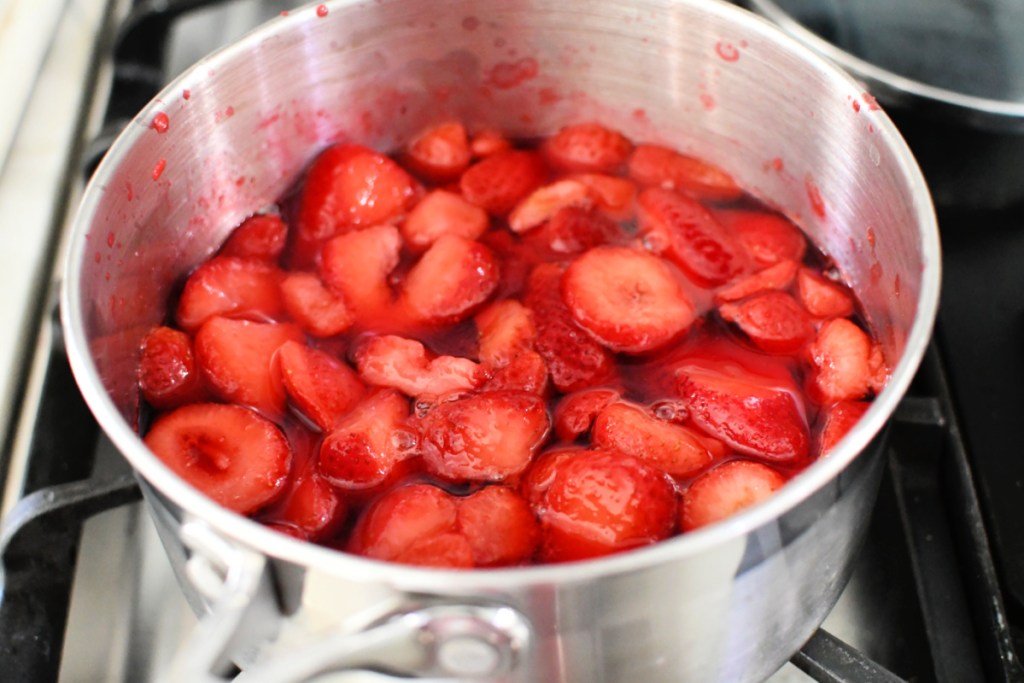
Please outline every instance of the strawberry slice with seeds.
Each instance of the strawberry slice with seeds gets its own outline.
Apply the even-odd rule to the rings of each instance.
[[[287,341],[278,350],[281,373],[285,389],[293,404],[300,412],[325,432],[333,429],[358,402],[364,393],[364,386],[354,371],[345,363],[324,352],[294,341]]]
[[[491,296],[499,283],[500,275],[498,263],[490,249],[478,242],[453,235],[445,235],[435,242],[407,274],[401,286],[400,303],[414,321],[426,324],[453,324],[466,319]]]
[[[632,150],[632,143],[621,133],[596,123],[589,122],[566,126],[543,143],[542,150],[551,166],[562,171],[579,172],[606,172],[615,170],[625,162]]]
[[[616,402],[608,405],[597,416],[593,424],[592,443],[599,448],[617,451],[637,457],[647,464],[675,477],[687,477],[692,476],[712,463],[712,456],[698,435],[686,427],[656,419],[639,406],[624,402]]]
[[[601,173],[581,173],[570,176],[570,178],[585,185],[598,208],[619,219],[625,219],[630,217],[637,192],[636,184],[629,179]]]
[[[716,211],[714,215],[717,221],[735,236],[755,263],[761,266],[769,266],[787,260],[799,262],[803,259],[807,246],[807,240],[801,231],[791,222],[781,215],[768,212],[734,209]]]
[[[589,431],[596,417],[609,405],[619,400],[621,396],[618,390],[607,388],[593,388],[570,393],[561,399],[555,408],[553,418],[555,433],[560,440],[570,442]]]
[[[529,392],[499,391],[475,394],[452,401],[441,403],[432,408],[421,421],[422,449],[426,465],[435,474],[454,481],[498,481],[522,472],[545,440],[551,426],[543,398]]]
[[[481,160],[471,166],[463,174],[460,180],[460,188],[464,198],[495,216],[505,216],[523,199],[544,183],[547,177],[547,168],[542,158],[536,153],[513,149],[496,153]]]
[[[449,122],[432,127],[415,138],[408,146],[403,159],[406,166],[416,174],[432,181],[442,183],[455,179],[469,166],[472,154],[468,137],[464,126],[457,122]]]
[[[139,365],[139,384],[143,397],[152,407],[163,410],[205,400],[206,394],[193,352],[191,339],[181,331],[161,326],[150,331],[143,340]]]
[[[278,350],[288,341],[304,342],[302,332],[294,325],[283,323],[264,323],[215,317],[208,320],[197,332],[194,341],[196,358],[207,385],[215,395],[224,400],[252,407],[270,417],[280,416],[285,410],[286,398],[277,357]]]
[[[500,391],[504,390],[528,392],[540,395],[544,395],[547,389],[549,376],[547,364],[542,356],[534,351],[526,350],[519,353],[507,361],[497,365],[486,366],[487,378],[478,388],[482,391]]]
[[[515,233],[520,234],[532,230],[548,220],[559,211],[567,207],[590,207],[592,200],[588,188],[581,182],[570,179],[562,179],[537,189],[517,204],[508,217],[509,228]]]
[[[326,242],[322,250],[321,273],[324,282],[346,302],[355,313],[359,324],[365,327],[378,319],[387,317],[387,310],[393,298],[387,277],[398,264],[402,242],[398,229],[389,225],[380,225],[340,235]]]
[[[596,210],[575,206],[568,206],[560,210],[541,226],[526,235],[524,243],[537,246],[542,250],[561,258],[565,256],[578,254],[598,246],[621,243],[627,235],[618,224]]]
[[[766,291],[736,303],[722,304],[719,308],[720,315],[725,320],[736,324],[742,331],[758,348],[771,353],[789,353],[797,351],[815,333],[812,324],[804,309],[788,294],[778,291]]]
[[[840,284],[826,279],[809,268],[801,268],[797,276],[797,290],[801,301],[805,309],[813,316],[824,318],[844,318],[853,314],[855,309],[853,297],[847,288]]]
[[[752,461],[732,460],[713,468],[696,479],[683,495],[680,507],[680,527],[685,533],[724,519],[767,498],[784,485],[785,481],[783,476],[766,465]]]
[[[458,499],[457,526],[470,544],[475,567],[515,566],[528,562],[535,552],[539,541],[539,526],[535,516],[527,502],[514,490],[504,486],[488,486],[468,496]]]
[[[811,366],[809,393],[813,399],[823,404],[860,399],[868,394],[873,376],[870,359],[872,348],[871,340],[865,332],[849,319],[839,318],[828,321],[822,325],[812,343],[808,346],[806,354]]]
[[[258,320],[273,320],[281,314],[283,309],[280,287],[282,272],[275,266],[255,260],[223,256],[213,258],[200,265],[187,279],[176,310],[176,319],[181,328],[188,332],[193,332],[208,319],[215,316],[225,316]]]
[[[486,211],[468,202],[460,195],[444,190],[433,190],[415,205],[401,225],[401,233],[409,248],[418,251],[425,250],[444,235],[453,235],[472,240],[479,238],[488,229],[489,219]]]
[[[870,406],[869,402],[840,401],[831,405],[823,411],[821,419],[821,426],[819,438],[819,455],[823,457],[829,454],[842,439],[864,415]]]
[[[158,418],[144,438],[146,445],[178,476],[219,504],[241,514],[250,514],[276,499],[283,490],[291,463],[291,452],[287,439],[277,426],[249,409],[233,405],[203,403],[183,406]]]
[[[657,349],[677,338],[687,329],[696,317],[694,305],[680,286],[668,265],[658,257],[648,253],[623,247],[606,246],[592,249],[576,259],[567,269],[562,280],[563,298],[574,320],[600,342],[615,351],[641,353]]]
[[[280,285],[284,309],[293,320],[309,334],[316,337],[329,337],[337,335],[349,329],[355,321],[355,313],[351,310],[342,297],[330,290],[316,274],[297,271],[287,273]]]
[[[285,248],[287,239],[287,227],[280,216],[272,214],[252,215],[234,229],[220,250],[219,255],[261,260],[271,263],[276,262]]]
[[[523,351],[532,350],[537,334],[532,312],[516,299],[504,299],[490,305],[475,316],[475,321],[479,337],[479,355],[482,361],[492,364],[507,362]]]
[[[701,200],[726,201],[737,199],[742,195],[742,190],[731,176],[718,167],[696,158],[683,155],[671,149],[655,145],[642,144],[635,148],[628,161],[628,175],[640,185],[675,190]]]
[[[726,283],[745,269],[745,255],[742,247],[727,230],[717,223],[711,213],[697,201],[672,191],[659,188],[648,188],[640,193],[638,200],[640,208],[640,232],[646,246],[654,253],[663,255],[681,268],[689,277],[702,286],[715,287]]]
[[[477,387],[484,378],[481,367],[472,360],[450,356],[431,357],[421,342],[393,335],[373,336],[359,345],[354,355],[360,377],[369,384],[395,388],[409,396],[433,398],[469,391]]]
[[[797,274],[800,265],[795,261],[785,260],[756,272],[752,275],[737,281],[716,293],[715,299],[718,303],[738,301],[758,293],[774,290],[785,290],[789,288]]]

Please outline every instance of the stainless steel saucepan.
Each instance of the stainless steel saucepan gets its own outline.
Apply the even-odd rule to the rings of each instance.
[[[164,90],[117,140],[90,183],[74,227],[62,302],[68,350],[80,388],[105,431],[137,470],[165,545],[191,604],[205,616],[170,680],[219,680],[227,661],[237,661],[248,681],[328,680],[327,674],[360,669],[435,679],[573,683],[764,680],[794,653],[829,612],[845,582],[875,497],[882,464],[880,434],[915,372],[929,339],[939,294],[939,241],[929,195],[915,161],[885,114],[873,108],[857,83],[761,19],[724,3],[698,0],[589,0],[486,2],[478,0],[337,0],[284,15],[191,69]],[[791,481],[772,499],[717,525],[638,551],[588,562],[486,571],[430,570],[377,562],[297,541],[220,508],[172,474],[139,439],[136,365],[141,336],[164,319],[169,299],[185,274],[214,251],[238,220],[280,198],[319,149],[340,138],[393,149],[425,125],[452,118],[522,136],[544,135],[573,120],[599,120],[638,140],[664,142],[722,165],[748,189],[793,216],[837,264],[857,293],[893,367],[892,380],[837,450]],[[167,115],[169,126],[151,126],[157,113]]]

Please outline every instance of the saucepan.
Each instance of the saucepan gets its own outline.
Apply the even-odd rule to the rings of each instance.
[[[69,355],[80,388],[106,433],[138,472],[147,503],[187,597],[202,618],[169,680],[221,680],[234,662],[248,681],[324,680],[358,670],[389,676],[455,680],[597,683],[762,680],[785,663],[827,615],[846,581],[878,489],[885,424],[907,389],[930,338],[939,293],[940,251],[932,204],[918,165],[885,113],[868,105],[859,84],[763,20],[726,3],[698,0],[516,0],[500,3],[475,0],[338,0],[289,12],[189,69],[146,107],[113,145],[87,188],[73,230],[61,302]],[[140,340],[150,327],[163,321],[170,298],[186,273],[211,254],[240,219],[280,199],[319,150],[340,138],[392,150],[426,126],[453,118],[528,138],[551,133],[572,120],[598,120],[638,140],[662,142],[722,165],[752,193],[791,215],[834,262],[856,292],[893,371],[887,386],[841,444],[763,503],[720,523],[651,547],[597,560],[511,569],[459,571],[414,568],[365,559],[290,538],[219,507],[179,479],[147,450],[139,436],[140,404],[135,374]]]

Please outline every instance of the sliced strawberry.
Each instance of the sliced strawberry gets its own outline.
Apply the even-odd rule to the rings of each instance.
[[[235,228],[219,251],[219,255],[261,260],[273,263],[279,258],[285,247],[287,239],[287,227],[279,215],[272,214],[252,215]]]
[[[338,531],[345,521],[348,511],[348,506],[341,493],[320,476],[316,468],[316,461],[314,457],[305,462],[299,471],[293,471],[285,490],[273,508],[267,511],[262,521],[296,529],[301,531],[303,540],[319,540],[329,537]]]
[[[524,350],[508,360],[496,365],[486,366],[487,378],[478,388],[482,391],[520,391],[543,395],[547,389],[549,377],[547,363],[539,353],[529,350]]]
[[[527,234],[525,238],[527,244],[535,245],[559,257],[581,253],[593,247],[623,242],[626,234],[617,223],[596,210],[575,206],[569,206],[558,211],[543,225]]]
[[[695,200],[672,191],[659,188],[648,188],[640,193],[638,200],[640,208],[640,231],[645,243],[652,252],[663,255],[675,263],[698,284],[709,287],[725,284],[745,268],[745,255],[742,247],[728,231],[718,224],[708,210]]]
[[[523,351],[533,349],[537,334],[532,312],[518,301],[514,299],[504,299],[490,305],[475,316],[475,321],[479,337],[479,355],[482,361],[493,364],[507,362]]]
[[[808,429],[801,408],[793,394],[777,387],[771,381],[744,373],[726,374],[726,369],[718,370],[689,365],[682,367],[679,385],[680,393],[688,402],[691,419],[696,425],[740,452],[779,462],[798,461],[807,457],[809,441]]]
[[[139,365],[139,384],[143,397],[152,407],[162,410],[204,400],[206,393],[193,353],[191,339],[181,331],[161,326],[150,331],[143,340]]]
[[[538,188],[518,203],[508,216],[509,228],[516,233],[524,233],[541,225],[565,207],[590,207],[592,200],[588,188],[581,182],[570,179],[563,179]]]
[[[677,506],[673,484],[665,474],[626,454],[586,450],[566,455],[553,464],[553,475],[542,495],[542,501],[535,509],[540,519],[541,529],[540,559],[549,562],[562,562],[598,557],[650,544],[668,537],[676,526]]]
[[[844,318],[853,314],[855,309],[853,296],[847,288],[839,283],[828,280],[809,268],[801,268],[797,276],[797,287],[801,302],[806,310],[813,316],[824,318]]]
[[[532,509],[539,512],[543,506],[545,494],[559,471],[561,463],[565,460],[581,453],[594,453],[594,451],[581,446],[572,445],[556,447],[543,452],[534,458],[520,479],[519,490]]]
[[[430,128],[410,142],[403,158],[405,165],[416,174],[435,182],[444,182],[455,179],[468,167],[471,160],[471,151],[466,131],[463,125],[457,122],[449,122]]]
[[[581,183],[586,186],[597,207],[617,218],[626,218],[631,215],[637,191],[635,183],[626,178],[599,173],[581,173],[570,176],[571,179]]]
[[[480,366],[472,360],[450,356],[431,357],[421,342],[392,335],[373,336],[359,345],[354,355],[360,377],[369,384],[395,388],[408,396],[434,398],[468,391],[477,387],[485,379]]]
[[[829,406],[822,414],[819,441],[819,456],[827,456],[842,439],[862,417],[870,406],[870,402],[840,401]]]
[[[457,481],[497,481],[522,472],[548,436],[550,422],[543,399],[531,393],[510,391],[481,393],[439,404],[430,410],[421,422],[423,455],[429,469],[440,476]]]
[[[214,316],[224,316],[257,320],[271,320],[278,317],[283,309],[280,287],[282,273],[276,266],[253,260],[225,256],[213,258],[199,266],[187,279],[177,307],[176,320],[184,331],[193,332],[207,320]]]
[[[713,468],[696,479],[683,495],[680,507],[680,527],[685,533],[724,519],[769,497],[786,483],[783,476],[764,464],[742,460],[732,460]]]
[[[418,251],[425,250],[444,235],[453,235],[473,240],[481,236],[488,228],[489,218],[486,211],[468,202],[460,195],[443,190],[433,190],[415,205],[401,225],[402,236],[409,248]]]
[[[614,389],[606,388],[593,388],[570,393],[561,399],[555,408],[553,417],[555,432],[558,438],[569,443],[589,431],[597,415],[609,405],[620,399],[620,392]]]
[[[493,216],[504,216],[514,208],[516,204],[544,183],[547,177],[547,169],[541,157],[535,153],[518,150],[508,150],[493,154],[472,165],[461,177],[460,184],[462,195],[470,202],[484,209]]]
[[[658,257],[648,253],[623,247],[606,246],[592,249],[576,259],[567,269],[562,280],[563,298],[574,320],[599,341],[613,350],[629,353],[642,353],[659,348],[679,337],[697,317],[694,305],[680,286],[668,265]]]
[[[759,211],[735,209],[715,211],[715,217],[719,223],[732,233],[745,248],[753,261],[760,266],[770,266],[785,260],[802,261],[807,247],[807,240],[802,232],[791,222],[781,215]]]
[[[488,299],[498,285],[500,274],[497,260],[489,248],[478,242],[453,235],[445,235],[436,241],[407,274],[401,286],[400,301],[413,320],[426,324],[457,323],[467,318]]]
[[[712,463],[712,456],[698,435],[686,427],[656,419],[639,406],[624,402],[614,402],[604,408],[593,423],[592,442],[595,446],[628,454],[638,458],[650,466],[676,477],[687,477],[692,476]]]
[[[573,322],[561,295],[562,268],[554,264],[542,264],[534,269],[529,278],[524,302],[533,312],[538,333],[535,349],[546,361],[553,385],[561,391],[568,392],[608,383],[614,378],[615,367],[614,358],[610,352],[593,339]]]
[[[282,281],[280,287],[284,307],[288,314],[307,333],[317,337],[329,337],[342,333],[351,327],[355,320],[355,314],[346,303],[344,298],[332,292],[315,273],[296,271],[287,274]]]
[[[293,341],[288,341],[278,349],[280,366],[285,389],[293,404],[300,412],[325,432],[333,429],[358,402],[364,393],[364,386],[354,371],[345,363],[324,352]]]
[[[526,501],[515,491],[504,486],[488,486],[458,501],[457,523],[459,529],[471,546],[475,566],[484,567],[519,565],[529,561],[536,550],[539,539],[539,527],[535,515]]]
[[[279,365],[276,361],[278,350],[288,341],[304,342],[302,332],[293,325],[281,323],[264,323],[215,317],[205,322],[195,335],[195,355],[208,387],[221,399],[253,407],[269,417],[277,417],[285,411],[286,399]]]
[[[811,366],[809,393],[812,398],[822,404],[834,403],[839,401],[860,399],[868,394],[872,379],[872,371],[870,362],[871,350],[871,341],[867,334],[853,322],[845,318],[831,319],[822,325],[813,341],[809,346],[806,354]]]
[[[291,463],[291,451],[285,435],[271,422],[240,406],[204,403],[184,406],[162,416],[153,424],[145,438],[146,445],[177,475],[219,504],[242,515],[252,513],[275,499],[283,490]]]
[[[339,421],[336,427],[324,438],[319,451],[319,470],[322,476],[334,485],[347,490],[371,489],[387,480],[398,463],[415,452],[418,437],[406,424],[409,411],[408,399],[392,389],[382,389],[371,393],[351,411]]]
[[[718,303],[738,301],[758,293],[774,290],[784,290],[789,288],[797,274],[800,265],[795,261],[786,260],[760,270],[743,279],[737,281],[716,293],[715,299]]]
[[[635,148],[628,161],[628,175],[641,185],[663,188],[667,190],[675,190],[701,200],[727,201],[739,198],[742,194],[742,190],[731,176],[721,169],[702,160],[683,155],[671,149],[655,145],[642,144]]]
[[[798,350],[815,333],[810,318],[796,300],[787,293],[778,291],[767,291],[755,295],[740,302],[723,304],[719,308],[719,312],[723,319],[736,324],[757,347],[771,353],[790,353]]]
[[[326,284],[343,298],[354,311],[360,325],[367,326],[374,320],[387,316],[392,297],[387,277],[398,264],[402,241],[397,228],[385,224],[343,234],[329,240],[323,247],[321,266],[321,274]]]
[[[547,159],[554,168],[565,171],[590,172],[606,172],[615,170],[625,162],[632,149],[632,143],[620,133],[596,123],[583,123],[566,126],[544,142],[542,148]]]
[[[508,139],[498,131],[490,129],[485,129],[477,132],[473,135],[470,144],[471,151],[474,157],[481,158],[493,155],[510,149],[512,145]]]

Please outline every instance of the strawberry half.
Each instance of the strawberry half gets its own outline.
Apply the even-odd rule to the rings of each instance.
[[[489,306],[476,316],[475,320],[479,335],[479,355],[489,376],[480,388],[485,391],[516,390],[540,394],[546,390],[548,374],[546,361],[534,350],[534,343],[537,335],[531,311],[514,299],[505,299]]]
[[[241,514],[250,514],[274,500],[283,490],[291,463],[291,453],[288,441],[277,426],[252,411],[239,406],[203,403],[184,406],[163,415],[152,425],[144,439],[147,446],[177,475],[222,506]]]
[[[691,531],[726,518],[769,497],[786,483],[783,476],[764,464],[742,460],[732,460],[713,468],[696,479],[683,495],[680,507],[680,527],[684,532]]]
[[[498,263],[491,250],[479,242],[452,235],[445,235],[438,239],[409,271],[401,284],[400,303],[414,321],[431,325],[457,323],[467,318],[492,295],[498,284],[500,276]]]
[[[345,363],[324,352],[294,341],[287,341],[279,348],[278,352],[283,384],[295,408],[325,432],[333,429],[360,400],[364,392],[364,386],[354,371]]]
[[[824,404],[864,398],[870,390],[873,374],[871,364],[872,343],[867,334],[853,322],[843,317],[825,322],[807,349],[806,355],[811,365],[809,393],[812,399]]]
[[[736,324],[742,331],[758,348],[771,353],[791,353],[797,351],[814,333],[814,329],[806,312],[788,293],[777,291],[766,291],[736,303],[722,304],[719,308],[720,315],[725,320]]]
[[[731,176],[721,169],[702,160],[683,155],[671,149],[655,145],[642,144],[635,148],[628,161],[628,175],[641,185],[661,188],[681,192],[700,200],[727,201],[738,199],[742,194],[742,190]]]
[[[566,126],[542,144],[542,150],[551,166],[562,171],[583,172],[606,172],[615,170],[625,162],[632,149],[632,143],[621,133],[596,123],[583,123]]]
[[[181,331],[161,326],[150,331],[143,340],[139,365],[139,384],[143,397],[153,407],[162,410],[200,401],[206,396],[201,377],[193,354],[191,338]]]
[[[800,265],[795,261],[785,260],[756,272],[752,275],[737,281],[716,293],[715,298],[716,302],[734,302],[759,293],[774,290],[784,290],[789,288],[797,274]]]
[[[336,533],[344,523],[348,512],[348,505],[340,493],[318,474],[316,457],[308,457],[315,442],[315,435],[303,428],[291,428],[288,435],[295,455],[292,472],[284,491],[276,503],[261,515],[261,521],[300,531],[302,540],[322,540]]]
[[[422,133],[409,143],[402,160],[408,168],[418,175],[435,182],[443,183],[457,178],[469,166],[472,156],[467,134],[463,124],[456,122],[450,122],[435,126]]]
[[[493,155],[510,149],[512,145],[508,139],[501,133],[492,129],[483,129],[473,134],[470,142],[470,146],[473,157],[477,158],[481,158]]]
[[[801,231],[791,222],[781,215],[759,211],[730,209],[716,211],[714,215],[717,221],[735,236],[755,263],[761,266],[769,266],[787,260],[799,262],[803,259],[807,246],[807,240]]]
[[[606,246],[591,249],[571,263],[562,279],[563,298],[574,320],[597,340],[614,351],[641,353],[657,349],[677,338],[687,329],[696,317],[694,305],[680,286],[668,265],[658,257],[645,252],[623,247]]]
[[[375,321],[388,318],[392,295],[387,277],[398,264],[402,242],[397,227],[386,225],[380,225],[340,235],[327,241],[323,248],[321,260],[321,274],[325,283],[345,301],[356,314],[357,322],[365,328]]]
[[[592,203],[589,190],[583,183],[570,179],[562,179],[537,189],[517,204],[508,217],[509,228],[514,232],[520,234],[532,230],[548,220],[558,212],[567,207],[589,207]]]
[[[558,211],[545,223],[525,236],[524,243],[537,246],[559,258],[569,255],[574,255],[595,247],[624,241],[626,234],[618,224],[598,211],[577,206],[568,206]]]
[[[539,526],[535,516],[527,502],[515,491],[504,486],[488,486],[468,496],[458,499],[457,526],[470,544],[475,567],[515,566],[528,562],[535,553],[539,540]]]
[[[481,367],[472,360],[450,356],[431,357],[421,342],[392,335],[383,335],[373,337],[359,344],[354,355],[360,377],[369,384],[394,388],[411,397],[435,398],[468,391],[477,387],[484,378]]]
[[[467,239],[474,240],[481,236],[489,227],[489,218],[485,210],[468,202],[461,196],[445,190],[433,190],[414,206],[401,225],[401,233],[409,248],[418,251],[425,250],[444,235],[453,235]]]
[[[824,318],[844,318],[853,314],[855,309],[853,296],[846,287],[838,283],[830,281],[808,268],[801,268],[797,275],[797,288],[801,302],[806,310],[813,316]]]
[[[293,320],[309,334],[316,337],[330,337],[342,333],[351,327],[355,321],[355,313],[348,306],[343,298],[330,290],[316,274],[298,271],[288,273],[282,281],[280,287],[284,309]]]
[[[581,173],[570,176],[571,179],[581,183],[587,187],[596,207],[619,219],[626,219],[631,216],[634,202],[637,192],[636,184],[629,179],[600,173]]]
[[[464,198],[495,216],[505,216],[523,199],[544,183],[547,177],[547,168],[542,158],[536,153],[513,149],[493,154],[479,161],[466,170],[460,180],[460,188]]]
[[[614,389],[606,388],[586,389],[568,394],[561,399],[555,408],[553,418],[555,433],[560,440],[570,442],[589,431],[596,417],[609,405],[620,399],[620,392]]]
[[[870,406],[869,402],[840,401],[831,405],[823,411],[821,418],[821,425],[819,439],[819,455],[823,457],[829,454],[841,440],[863,416]]]
[[[245,220],[231,233],[219,252],[220,256],[230,256],[260,260],[272,263],[276,262],[285,248],[287,240],[287,227],[279,215],[272,214],[252,215]]]
[[[656,419],[639,406],[624,402],[616,402],[608,405],[597,416],[593,424],[592,443],[600,448],[622,452],[636,457],[653,467],[675,477],[687,477],[692,476],[712,463],[712,456],[698,435],[686,427]]]
[[[212,258],[199,266],[187,279],[177,306],[176,319],[181,328],[191,333],[214,315],[265,321],[277,318],[283,310],[280,288],[282,273],[276,266],[258,261],[226,256]]]

